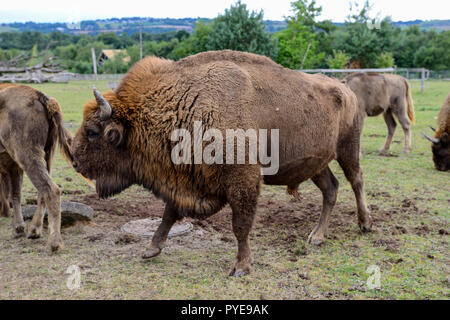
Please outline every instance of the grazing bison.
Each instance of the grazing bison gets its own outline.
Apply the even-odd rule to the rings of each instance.
[[[388,134],[385,145],[379,152],[385,154],[390,148],[397,124],[394,118],[394,114],[402,126],[405,136],[405,143],[404,152],[407,153],[411,150],[411,129],[410,131],[411,122],[414,123],[414,107],[410,88],[407,80],[401,76],[390,74],[362,73],[352,74],[346,77],[343,82],[348,85],[357,96],[361,112],[370,117],[377,116],[382,113],[388,128]]]
[[[27,236],[31,238],[39,238],[41,234],[45,207],[49,210],[49,232],[48,247],[51,252],[58,251],[63,245],[60,233],[60,191],[57,185],[50,179],[50,169],[57,141],[63,153],[71,162],[72,158],[70,149],[71,139],[70,133],[64,129],[62,115],[60,107],[56,100],[39,91],[27,86],[10,84],[0,84],[0,201],[3,215],[8,215],[10,202],[14,210],[13,227],[14,236],[18,237],[25,234],[25,227],[21,210],[21,190],[24,170],[38,191],[38,207],[29,226]]]
[[[117,89],[102,94],[94,88],[94,98],[85,105],[82,125],[75,135],[72,146],[75,169],[89,179],[96,180],[96,190],[100,197],[107,197],[118,193],[133,184],[143,185],[166,202],[162,221],[142,258],[150,258],[160,254],[170,229],[176,221],[186,216],[203,219],[215,214],[228,203],[232,209],[232,228],[238,242],[237,259],[229,275],[246,275],[250,269],[250,252],[248,237],[254,219],[261,182],[272,185],[287,185],[293,187],[310,178],[323,193],[323,207],[319,222],[309,237],[310,243],[321,244],[327,231],[328,218],[335,204],[339,184],[327,164],[336,158],[355,191],[359,225],[362,231],[370,231],[371,223],[363,189],[363,180],[359,162],[359,148],[362,123],[355,95],[340,82],[321,75],[310,75],[286,69],[264,56],[226,50],[201,53],[176,62],[153,57],[149,57],[135,64],[125,76]],[[230,129],[279,129],[279,171],[273,175],[261,175],[261,162],[240,164],[174,164],[170,154],[175,144],[170,137],[175,130],[182,128],[192,133],[197,120],[202,122],[205,130],[213,127],[223,133]],[[268,150],[278,150],[276,146],[269,143]]]
[[[433,159],[436,169],[442,171],[446,171],[450,170],[450,94],[449,94],[438,116],[438,129],[435,133],[435,137],[432,138],[425,134],[424,135],[427,139],[433,143],[432,146]]]

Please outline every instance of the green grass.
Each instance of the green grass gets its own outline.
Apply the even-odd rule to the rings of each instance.
[[[352,191],[337,163],[332,163],[332,169],[340,183],[339,197],[330,225],[330,238],[319,248],[306,245],[307,233],[298,231],[293,242],[287,242],[287,232],[281,228],[276,232],[264,232],[264,226],[258,225],[252,232],[251,240],[254,262],[250,276],[237,279],[226,277],[234,258],[236,249],[232,233],[223,232],[234,242],[222,242],[222,232],[202,232],[196,225],[194,235],[170,239],[167,247],[160,256],[148,263],[139,259],[147,240],[126,244],[115,244],[114,240],[120,235],[120,224],[112,222],[133,220],[125,216],[114,216],[106,212],[98,212],[93,223],[64,229],[65,250],[55,256],[48,256],[44,251],[46,237],[38,240],[11,239],[11,218],[0,218],[0,299],[42,298],[61,299],[334,299],[448,299],[450,282],[448,235],[439,234],[440,229],[449,231],[450,197],[450,172],[439,172],[434,169],[431,157],[430,143],[421,136],[422,131],[429,132],[429,125],[436,125],[436,116],[450,89],[450,82],[428,81],[423,95],[417,82],[412,83],[416,114],[416,123],[413,127],[413,149],[410,155],[402,155],[404,136],[398,125],[391,151],[395,157],[382,157],[376,152],[383,146],[387,130],[382,117],[367,119],[362,138],[363,157],[362,162],[368,203],[376,220],[374,233],[366,235],[359,234],[354,215],[342,220],[355,206]],[[80,125],[83,104],[92,97],[92,82],[72,82],[68,84],[46,84],[33,86],[58,99],[63,109],[65,120]],[[80,190],[88,194],[93,193],[58,154],[54,165],[53,178],[64,189],[63,200],[73,199],[72,191]],[[321,194],[310,181],[300,185],[302,204],[321,204]],[[72,291],[67,289],[65,271],[72,263],[81,266],[81,289]],[[367,269],[371,265],[379,265],[381,272],[381,290],[371,290],[366,287]],[[282,203],[291,201],[284,188],[264,186],[261,198],[270,198]],[[148,199],[149,194],[141,188],[133,187],[118,196],[112,201]],[[23,199],[36,197],[36,192],[27,179],[24,185]],[[89,241],[87,236],[103,234],[104,238],[98,241]],[[258,212],[259,216],[276,214],[265,208]],[[106,82],[98,82],[97,87],[106,90]],[[310,231],[314,225],[306,225]]]

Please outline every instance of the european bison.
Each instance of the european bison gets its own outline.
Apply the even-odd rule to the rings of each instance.
[[[38,191],[38,207],[29,226],[27,234],[28,238],[40,238],[42,231],[42,227],[45,208],[47,206],[49,213],[49,229],[48,248],[52,253],[63,247],[60,231],[60,190],[50,177],[51,164],[57,142],[59,142],[62,153],[72,162],[70,146],[71,142],[71,134],[64,129],[62,115],[60,107],[56,100],[39,91],[27,86],[10,84],[0,84],[0,173],[1,177],[0,188],[0,204],[3,215],[8,215],[11,201],[14,210],[13,229],[14,236],[19,237],[25,234],[25,226],[22,215],[21,206],[21,190],[24,170]]]
[[[425,134],[424,135],[427,139],[433,143],[432,146],[433,159],[436,169],[442,171],[446,171],[450,170],[450,94],[449,94],[438,116],[438,129],[435,133],[435,137],[432,138]]]
[[[357,96],[361,112],[370,117],[377,116],[382,113],[388,128],[388,135],[385,145],[379,152],[385,154],[390,148],[397,124],[394,118],[394,114],[402,126],[405,136],[405,142],[404,153],[408,153],[411,149],[411,132],[410,127],[414,120],[414,107],[410,88],[407,80],[401,76],[390,74],[364,73],[351,74],[342,81],[348,85]]]
[[[95,100],[88,101],[84,108],[83,121],[73,140],[74,166],[79,173],[96,182],[96,190],[100,197],[107,197],[118,193],[133,184],[143,185],[166,202],[163,220],[142,258],[150,258],[160,254],[170,229],[176,221],[186,216],[204,219],[216,213],[228,203],[232,209],[232,228],[238,242],[237,259],[229,275],[241,276],[249,273],[251,260],[248,237],[254,218],[261,184],[297,186],[310,178],[323,193],[323,207],[319,222],[309,237],[310,243],[321,244],[327,231],[328,218],[335,204],[339,184],[327,164],[336,158],[353,188],[357,203],[359,225],[362,231],[370,231],[371,222],[366,204],[359,158],[359,151],[362,122],[355,95],[340,82],[321,75],[310,75],[287,69],[262,56],[226,50],[201,53],[176,62],[150,56],[135,64],[125,76],[116,90],[101,93],[94,89]],[[182,128],[192,133],[196,121],[202,121],[204,129],[215,128],[225,135],[228,129],[269,129],[279,129],[279,146],[269,142],[268,150],[279,150],[279,171],[273,175],[261,175],[261,162],[240,164],[175,164],[170,155],[175,144],[171,138],[173,131]]]

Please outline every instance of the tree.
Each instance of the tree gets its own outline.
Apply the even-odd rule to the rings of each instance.
[[[370,19],[369,14],[371,7],[369,1],[366,1],[360,11],[358,3],[352,4],[351,13],[345,23],[346,35],[342,44],[342,49],[350,55],[352,62],[363,68],[375,66],[377,57],[384,52],[391,52],[393,44],[395,31],[390,19],[385,17],[378,26],[376,19]]]
[[[264,55],[275,58],[277,54],[276,45],[272,40],[269,34],[265,32],[265,24],[263,18],[263,11],[257,12],[253,11],[249,12],[246,5],[239,0],[236,4],[231,6],[230,9],[226,9],[224,14],[219,16],[213,20],[211,29],[206,46],[206,50],[219,50],[228,49],[255,53]]]
[[[311,68],[317,66],[326,54],[319,51],[317,31],[328,29],[330,24],[324,23],[319,23],[314,20],[321,14],[322,8],[316,6],[315,0],[299,0],[290,4],[294,15],[290,16],[286,19],[287,25],[287,29],[281,31],[274,36],[278,42],[278,55],[277,62],[286,67],[294,69],[307,68]]]
[[[184,39],[173,51],[171,54],[171,58],[177,60],[200,52],[207,51],[207,45],[209,36],[212,30],[211,26],[207,25],[201,20],[196,23],[193,33],[189,37]]]
[[[431,39],[427,44],[420,47],[414,55],[414,62],[415,66],[428,68],[429,69],[439,71],[444,70],[448,70],[450,66],[450,50],[447,48],[450,48],[450,31],[448,31],[437,33],[433,31],[428,31],[428,35]]]

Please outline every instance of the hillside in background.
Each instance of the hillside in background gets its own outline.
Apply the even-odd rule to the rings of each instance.
[[[73,34],[87,34],[94,35],[105,32],[109,32],[133,34],[139,31],[141,24],[144,32],[151,33],[163,33],[173,31],[185,30],[189,32],[193,31],[194,26],[197,21],[202,20],[207,23],[213,19],[199,18],[185,18],[181,19],[163,18],[114,18],[102,20],[91,20],[83,21],[79,24],[61,23],[37,23],[33,22],[17,23],[0,23],[0,32],[21,31],[38,31],[44,33],[49,33],[57,31]],[[285,28],[286,24],[284,21],[273,21],[267,20],[266,32],[276,32]]]
[[[57,31],[73,34],[87,34],[94,35],[104,32],[111,32],[132,34],[138,32],[141,24],[144,32],[151,33],[163,33],[171,31],[185,30],[189,32],[193,30],[194,25],[198,20],[202,20],[207,23],[212,19],[194,18],[173,19],[171,18],[143,18],[134,17],[130,18],[114,18],[102,20],[93,20],[83,21],[79,24],[59,23],[37,23],[33,22],[19,23],[0,23],[0,32],[19,31],[38,31],[44,33],[49,33]],[[413,25],[417,25],[424,29],[434,29],[439,31],[450,30],[450,20],[431,20],[429,21],[416,20],[412,21],[401,21],[392,23],[396,26],[403,28]],[[286,24],[284,21],[278,21],[266,20],[266,32],[276,32],[285,28]],[[336,23],[338,26],[342,23]]]

